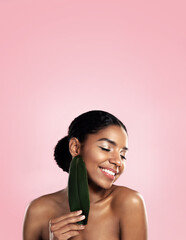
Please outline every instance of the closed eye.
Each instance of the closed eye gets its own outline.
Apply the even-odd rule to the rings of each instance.
[[[125,160],[126,160],[126,157],[122,155],[121,154],[121,158]]]
[[[108,152],[112,150],[106,148],[100,147],[103,151],[107,151]],[[125,160],[126,160],[126,157],[122,155],[121,154],[121,158]]]
[[[100,147],[100,148],[105,151],[109,151],[111,150],[106,148]]]

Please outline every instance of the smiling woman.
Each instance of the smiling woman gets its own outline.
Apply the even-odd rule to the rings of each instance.
[[[147,240],[147,219],[144,200],[140,193],[136,191],[123,186],[118,186],[113,183],[118,179],[125,169],[126,161],[126,156],[128,149],[128,135],[126,127],[121,121],[111,114],[107,112],[95,110],[84,113],[73,120],[69,127],[68,135],[59,141],[55,148],[54,157],[58,165],[64,171],[69,172],[71,160],[76,160],[78,155],[82,158],[86,168],[90,209],[86,225],[76,224],[85,218],[81,210],[79,211],[70,212],[68,186],[58,192],[46,195],[32,201],[27,210],[25,217],[23,233],[24,240],[64,240],[68,239],[81,240]]]

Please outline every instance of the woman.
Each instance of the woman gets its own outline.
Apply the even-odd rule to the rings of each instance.
[[[88,221],[87,225],[80,225],[76,223],[85,218],[81,211],[70,212],[68,197],[68,189],[67,187],[61,191],[43,196],[33,201],[28,208],[25,217],[23,234],[25,240],[68,240],[66,239],[80,240],[147,240],[147,219],[144,201],[142,196],[136,191],[123,186],[118,186],[113,184],[124,171],[126,163],[126,156],[128,148],[128,137],[127,130],[123,123],[111,114],[103,111],[89,111],[75,118],[69,127],[68,135],[59,141],[55,147],[54,156],[58,166],[68,173],[71,159],[80,155],[85,163],[87,172],[90,206]]]

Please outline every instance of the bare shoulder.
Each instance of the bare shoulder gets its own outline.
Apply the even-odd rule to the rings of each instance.
[[[122,206],[124,209],[125,207],[127,208],[134,205],[143,205],[144,203],[144,199],[142,195],[137,191],[127,187],[121,186],[116,186],[115,184],[114,195],[114,202],[118,205]]]
[[[129,240],[127,239],[134,240],[146,240],[147,238],[147,216],[144,198],[143,197],[139,192],[129,188],[121,186],[117,186],[115,189],[114,204],[113,203],[114,209],[114,211],[117,216],[119,220],[121,229],[120,228],[121,232],[122,239]]]
[[[61,191],[49,194],[44,195],[33,200],[28,206],[26,212],[28,214],[36,215],[38,217],[42,217],[45,215],[52,213],[57,206],[62,202],[63,190]]]
[[[45,195],[33,200],[28,206],[26,210],[24,221],[23,231],[24,239],[39,239],[42,233],[43,228],[45,228],[51,218],[58,216],[61,212],[63,208],[64,201],[63,200],[63,192],[64,190],[50,194]]]

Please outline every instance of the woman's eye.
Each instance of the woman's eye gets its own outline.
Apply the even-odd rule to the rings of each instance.
[[[121,154],[121,158],[125,160],[126,160],[126,157],[122,155]]]
[[[105,151],[109,151],[111,150],[106,148],[100,147],[100,148]]]
[[[104,151],[108,151],[106,152],[112,151],[110,149],[102,147],[99,147]],[[126,160],[126,157],[122,155],[120,155],[123,160]]]

